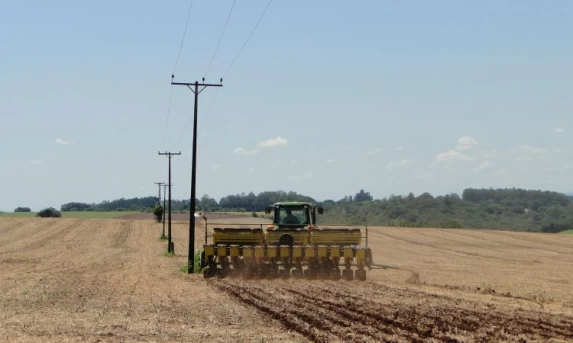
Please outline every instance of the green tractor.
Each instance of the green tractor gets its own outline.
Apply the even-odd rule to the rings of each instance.
[[[280,202],[266,207],[265,213],[272,215],[273,221],[265,229],[261,228],[213,228],[213,244],[205,244],[203,254],[204,276],[207,278],[215,276],[241,276],[247,278],[285,278],[294,277],[330,279],[366,280],[366,268],[370,269],[372,265],[372,254],[369,248],[361,243],[367,236],[367,228],[364,236],[359,228],[338,227],[322,228],[317,225],[317,214],[323,214],[323,207],[306,202]]]

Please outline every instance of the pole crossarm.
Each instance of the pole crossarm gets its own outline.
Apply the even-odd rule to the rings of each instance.
[[[178,85],[191,87],[190,86],[209,87],[221,87],[224,85],[220,84],[214,84],[196,83],[185,83],[175,82],[171,82],[171,85]]]

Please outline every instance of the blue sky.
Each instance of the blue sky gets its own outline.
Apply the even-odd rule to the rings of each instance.
[[[223,195],[270,190],[296,191],[320,199],[338,199],[365,189],[378,199],[392,194],[461,192],[466,187],[517,187],[567,192],[573,190],[573,43],[573,1],[331,1],[273,0],[248,45],[225,74],[265,7],[268,0],[237,0],[212,66],[205,75],[233,1],[193,1],[188,28],[175,73],[175,82],[192,82],[203,78],[214,83],[224,76],[224,87],[206,89],[199,98],[198,196],[206,194],[219,200]],[[157,194],[156,181],[167,181],[167,158],[157,151],[181,151],[182,155],[172,158],[173,198],[189,198],[192,131],[192,121],[183,129],[193,109],[193,94],[185,88],[170,86],[190,1],[110,1],[86,2],[71,1],[0,1],[0,117],[2,157],[0,210],[9,211],[20,205],[36,210],[73,201],[91,202]]]

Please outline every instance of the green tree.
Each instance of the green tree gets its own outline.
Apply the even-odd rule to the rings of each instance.
[[[159,205],[154,206],[152,212],[153,210],[154,217],[155,215],[156,222],[160,222],[162,221],[163,213],[163,208],[162,206],[158,204]]]
[[[52,207],[51,207],[43,209],[39,212],[38,212],[36,216],[46,218],[52,217],[53,218],[58,218],[62,217],[61,212],[58,211]]]
[[[355,201],[353,202],[361,202],[372,201],[373,199],[372,195],[368,192],[366,192],[362,189],[357,193],[356,193],[353,200]]]

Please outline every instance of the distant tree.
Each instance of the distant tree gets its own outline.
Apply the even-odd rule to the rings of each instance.
[[[50,217],[54,218],[58,218],[62,217],[62,214],[54,208],[52,207],[48,207],[50,208],[46,208],[37,213],[37,216],[40,217],[46,218]]]
[[[355,194],[354,199],[353,197],[354,202],[359,202],[372,201],[373,199],[372,195],[368,192],[366,192],[362,189],[357,193]]]
[[[210,197],[206,194],[205,194],[198,203],[201,210],[204,211],[215,211],[217,210],[219,206],[216,200]]]
[[[28,207],[18,207],[13,211],[16,212],[31,212],[31,209]]]
[[[157,205],[155,206],[154,206],[152,211],[155,217],[157,223],[162,221],[163,213],[163,208],[161,205]]]
[[[61,205],[61,210],[62,212],[67,211],[82,211],[86,210],[91,207],[92,207],[92,205],[85,203],[75,202],[72,202]]]

